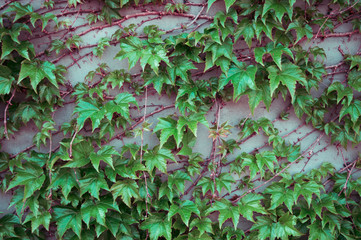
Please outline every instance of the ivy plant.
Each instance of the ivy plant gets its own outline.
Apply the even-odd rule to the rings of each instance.
[[[8,212],[0,215],[0,239],[7,239],[311,239],[358,239],[361,234],[361,180],[355,173],[361,169],[359,156],[353,159],[345,158],[343,154],[361,142],[361,59],[360,52],[338,49],[343,59],[336,65],[325,65],[326,51],[317,44],[327,39],[344,38],[352,39],[361,32],[361,2],[345,0],[237,0],[214,0],[198,2],[165,0],[33,1],[8,0],[0,6],[0,103],[2,115],[0,129],[1,146],[0,161],[1,191],[12,196]],[[325,162],[307,172],[309,161],[330,146],[337,147],[344,165],[341,169],[331,162]],[[247,118],[226,121],[223,116],[226,104],[236,105],[248,100],[249,114]],[[287,104],[277,118],[255,117],[254,112],[263,107],[270,111],[275,100],[280,98]],[[301,125],[287,133],[277,128],[276,122],[288,121],[292,117],[300,119]],[[315,129],[292,142],[287,137],[306,125]],[[165,29],[157,20],[164,22],[175,18],[180,24],[172,29]],[[247,144],[254,138],[266,140],[264,144],[250,149]],[[85,59],[94,60],[99,64],[95,69],[83,68]],[[31,129],[32,144],[23,145],[22,136]],[[308,146],[302,140],[312,133],[318,133],[318,137]],[[329,138],[329,144],[320,150],[315,150],[322,138]],[[353,28],[348,32],[334,31],[345,24]],[[71,79],[74,72],[84,74],[84,79]],[[199,152],[199,148],[211,150],[207,156]],[[297,165],[302,167],[295,173],[288,170]],[[203,141],[200,131],[207,132],[208,139]],[[162,99],[159,105],[151,101],[156,97]],[[90,37],[99,34],[95,44]]]

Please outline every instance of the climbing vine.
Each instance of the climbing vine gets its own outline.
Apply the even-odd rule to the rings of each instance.
[[[344,154],[361,142],[361,48],[351,51],[338,48],[343,60],[335,65],[325,65],[327,55],[321,44],[329,39],[353,39],[361,34],[361,2],[345,0],[238,0],[183,2],[163,0],[25,1],[8,0],[0,6],[0,77],[1,119],[0,186],[3,193],[11,194],[10,211],[0,216],[0,239],[290,239],[357,239],[361,234],[361,182],[356,173],[361,169],[360,158],[347,159]],[[324,162],[311,170],[305,170],[310,160],[331,147],[337,147],[343,167],[337,167],[331,162]],[[226,122],[223,112],[228,104],[240,104],[245,101],[249,104],[249,116]],[[276,118],[256,117],[255,112],[262,107],[271,112],[273,103],[281,99],[285,107]],[[286,121],[294,115],[300,123],[296,129],[286,132],[277,128],[277,123]],[[288,137],[306,126],[314,129],[291,142]],[[265,144],[252,148],[243,148],[256,138]],[[30,132],[31,144],[23,142],[24,132]],[[166,23],[175,19],[177,26],[167,29]],[[315,133],[315,139],[306,144],[302,140]],[[201,139],[200,128],[207,132],[208,140]],[[209,149],[208,156],[200,153],[198,148]],[[87,68],[88,61],[94,61],[95,69]],[[319,149],[321,141],[327,138],[329,142]],[[291,174],[290,169],[297,165],[298,171]]]

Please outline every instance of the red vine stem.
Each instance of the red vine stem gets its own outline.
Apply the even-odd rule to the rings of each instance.
[[[12,0],[6,3],[0,7],[0,10],[2,10],[10,4],[17,1],[18,0]]]

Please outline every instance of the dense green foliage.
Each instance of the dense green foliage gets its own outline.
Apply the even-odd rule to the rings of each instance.
[[[291,165],[304,161],[306,166],[313,153],[314,146],[327,134],[334,145],[346,146],[361,143],[361,59],[360,52],[343,55],[345,59],[336,66],[324,67],[325,51],[313,41],[336,37],[351,37],[361,30],[361,3],[345,0],[320,1],[316,0],[224,0],[201,3],[147,0],[59,1],[46,0],[39,9],[20,1],[9,1],[0,6],[0,41],[1,45],[0,70],[0,96],[3,115],[0,131],[1,143],[16,142],[22,130],[31,127],[36,128],[32,145],[15,154],[0,151],[1,190],[12,194],[11,206],[15,207],[15,213],[0,216],[0,239],[7,239],[97,239],[297,239],[301,237],[312,239],[355,239],[361,236],[361,180],[351,176],[361,167],[359,159],[347,161],[343,169],[337,169],[330,163],[323,163],[319,168],[291,175],[287,171]],[[262,103],[269,109],[273,100],[279,96],[292,103],[279,118],[286,120],[290,111],[322,133],[304,152],[299,144],[286,141],[271,119],[241,119],[237,127],[218,121],[222,105],[230,101],[236,102],[244,96],[248,96],[251,113]],[[100,61],[99,67],[86,75],[85,79],[73,84],[67,78],[68,70],[86,56],[92,56]],[[210,156],[206,158],[194,150],[199,124],[208,129],[212,143]],[[190,23],[167,32],[154,25],[141,26],[146,22],[167,17],[186,18]],[[259,148],[249,152],[240,151],[239,146],[258,134],[268,138],[267,150]],[[147,104],[149,92],[154,89],[158,95],[171,99],[175,104],[150,110]],[[108,48],[117,49],[114,61],[129,62],[129,69],[112,69],[101,59]],[[111,27],[119,28],[110,36],[101,38],[95,45],[87,44],[86,34]],[[73,105],[72,116],[64,123],[58,123],[55,114],[69,105]],[[171,108],[177,114],[156,118],[153,125],[149,118]],[[332,33],[341,24],[352,24],[353,32]],[[152,132],[160,141],[155,146],[145,141],[146,132]],[[50,36],[45,48],[35,46],[38,38]],[[133,139],[134,143],[117,145],[111,143],[124,138]],[[151,17],[137,24],[127,24],[128,19]],[[73,25],[79,16],[84,14],[87,24]],[[58,62],[67,57],[73,60],[69,66],[62,66]],[[215,122],[209,122],[206,117],[210,111],[216,112]],[[239,132],[237,139],[228,138],[232,127]],[[212,16],[208,14],[216,5],[223,10]],[[343,74],[344,81],[332,81],[335,74]],[[249,223],[249,230],[239,226],[240,219]],[[198,14],[188,14],[191,8],[198,9]],[[131,74],[134,69],[139,69],[141,73]]]

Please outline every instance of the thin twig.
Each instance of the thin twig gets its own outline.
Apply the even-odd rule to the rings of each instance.
[[[146,216],[148,216],[149,209],[148,208],[148,198],[150,198],[149,189],[148,190],[147,177],[145,171],[143,171],[143,175],[145,180],[146,196],[145,203],[146,201]],[[144,136],[144,126],[143,126],[141,134],[141,138],[140,155],[140,162],[142,165],[143,154]],[[144,111],[143,120],[143,124],[145,123],[147,107],[148,93],[148,89],[146,85],[145,90],[145,100]]]
[[[259,185],[259,186],[253,188],[249,190],[239,197],[232,201],[232,203],[236,203],[237,202],[245,196],[254,191],[260,188],[274,180],[274,179],[284,172],[291,166],[308,153],[308,154],[312,154],[313,153],[313,149],[317,146],[316,145],[324,135],[324,133],[322,133],[303,153],[294,161],[290,163],[284,168],[279,172],[273,176],[273,177]]]
[[[12,0],[6,3],[0,7],[0,10],[2,10],[10,4],[18,0]]]
[[[354,169],[357,162],[358,161],[355,161],[352,166],[352,167],[347,176],[347,178],[343,188],[338,195],[339,197],[344,190],[345,194],[346,196],[346,191],[348,182],[353,170]]]
[[[78,132],[78,125],[75,130],[74,134],[71,140],[69,148],[69,157],[72,158],[72,146],[76,136]]]
[[[7,112],[9,105],[12,105],[11,102],[14,96],[15,96],[16,90],[17,89],[14,89],[10,98],[8,101],[4,111],[4,132],[6,139],[9,139],[7,125]]]
[[[197,15],[187,26],[187,28],[191,26],[199,17],[203,10],[204,10],[205,6],[203,6]]]

